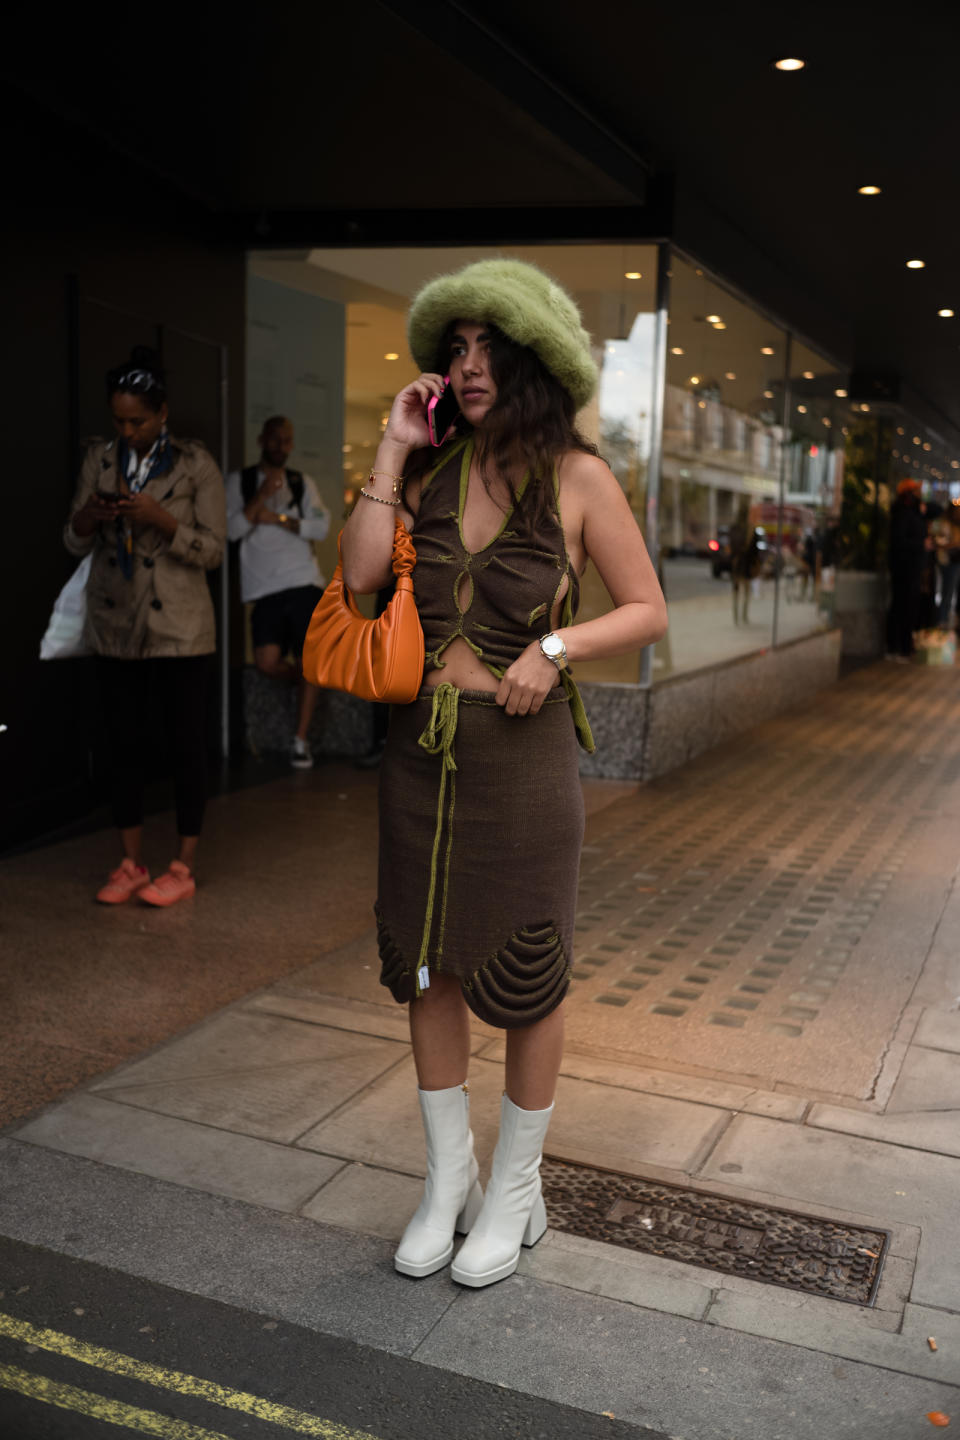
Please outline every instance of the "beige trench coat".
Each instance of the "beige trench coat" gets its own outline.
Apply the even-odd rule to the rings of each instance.
[[[87,589],[87,616],[84,637],[95,654],[122,659],[202,655],[216,650],[214,613],[205,572],[221,565],[226,533],[224,482],[214,459],[199,441],[171,440],[175,458],[173,470],[148,482],[144,489],[179,521],[172,540],[151,526],[133,526],[133,576],[126,580],[118,564],[116,531],[112,521],[100,526],[93,536],[83,539],[73,531],[72,518],[94,489],[117,491],[117,443],[95,440],[89,443],[63,540],[69,553],[81,558],[93,550],[92,567]]]

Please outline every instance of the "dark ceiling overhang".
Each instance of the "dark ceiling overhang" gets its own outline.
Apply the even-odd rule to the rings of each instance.
[[[960,31],[956,8],[916,3],[891,28],[860,7],[810,5],[787,13],[755,0],[730,8],[690,0],[676,8],[596,0],[587,9],[564,0],[486,0],[482,8],[454,0],[357,0],[335,9],[277,6],[249,21],[193,26],[186,46],[182,28],[130,10],[120,26],[93,26],[86,11],[66,11],[54,37],[39,33],[43,17],[18,14],[6,48],[18,60],[7,89],[11,155],[21,204],[57,189],[102,210],[106,186],[132,186],[137,206],[164,195],[158,224],[174,213],[228,243],[256,246],[645,239],[666,236],[831,356],[865,373],[897,377],[901,395],[915,394],[944,429],[960,430],[960,323],[938,318],[937,308],[960,309],[960,192],[956,172],[955,63]],[[784,77],[770,63],[783,51],[806,57],[807,70]],[[868,201],[855,192],[867,179],[882,186],[883,195]],[[50,139],[54,121],[73,136],[72,148]],[[43,65],[22,66],[18,57],[42,52]],[[913,254],[927,260],[923,272],[905,270]]]

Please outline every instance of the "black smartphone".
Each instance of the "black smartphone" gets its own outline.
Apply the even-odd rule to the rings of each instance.
[[[430,442],[435,447],[442,446],[456,418],[460,412],[456,397],[450,385],[449,376],[444,379],[444,388],[439,397],[433,396],[427,406],[427,420]]]

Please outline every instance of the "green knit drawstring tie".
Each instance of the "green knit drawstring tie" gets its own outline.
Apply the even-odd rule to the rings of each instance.
[[[443,682],[434,689],[430,719],[417,743],[428,753],[442,755],[435,834],[431,860],[429,885],[421,946],[417,964],[415,993],[418,998],[429,984],[428,955],[436,905],[438,863],[444,825],[447,829],[447,842],[440,893],[440,921],[435,953],[435,963],[438,969],[444,940],[448,886],[452,849],[456,765],[454,747],[461,691],[449,682]],[[445,814],[448,774],[449,778],[449,805]]]

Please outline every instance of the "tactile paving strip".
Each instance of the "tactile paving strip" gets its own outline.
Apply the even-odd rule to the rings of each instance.
[[[613,1172],[575,1165],[545,1157],[540,1168],[549,1224],[554,1229],[777,1286],[864,1306],[873,1306],[890,1240],[889,1231],[855,1227],[829,1220],[682,1187],[669,1186]]]
[[[671,1022],[765,1035],[773,1042],[796,1042],[823,1013],[851,966],[863,967],[857,948],[904,863],[934,816],[946,788],[960,777],[960,693],[952,675],[928,677],[934,693],[920,698],[887,669],[872,672],[833,692],[821,707],[724,747],[718,764],[700,759],[687,773],[647,787],[640,806],[614,807],[594,828],[584,850],[571,998],[583,1002]],[[936,754],[917,750],[918,703],[926,734],[935,713],[937,726]]]

